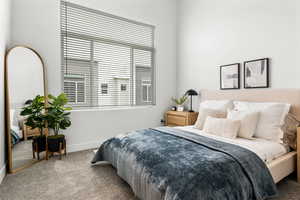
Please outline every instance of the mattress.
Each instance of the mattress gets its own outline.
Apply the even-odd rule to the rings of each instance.
[[[264,162],[269,163],[273,160],[289,152],[289,148],[282,144],[276,142],[263,139],[259,138],[255,138],[251,140],[250,139],[238,138],[233,139],[227,138],[222,137],[210,134],[198,129],[194,128],[194,126],[181,126],[177,127],[174,127],[185,131],[192,132],[201,135],[220,141],[226,142],[228,143],[237,145],[247,149],[253,152],[264,161]]]

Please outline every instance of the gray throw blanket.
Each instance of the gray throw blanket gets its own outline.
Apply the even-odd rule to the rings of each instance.
[[[276,186],[264,162],[254,153],[248,150],[238,146],[218,141],[192,133],[173,128],[164,127],[153,129],[148,129],[135,131],[127,135],[117,137],[110,139],[103,143],[92,161],[94,163],[101,161],[108,161],[117,169],[118,175],[124,179],[132,188],[137,197],[143,200],[222,200],[262,200],[277,195]]]

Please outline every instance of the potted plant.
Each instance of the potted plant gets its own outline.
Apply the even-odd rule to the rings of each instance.
[[[25,125],[31,128],[32,129],[38,128],[39,130],[40,135],[38,136],[33,137],[33,146],[37,145],[37,149],[35,149],[35,152],[40,152],[45,151],[46,147],[46,138],[44,134],[44,130],[46,127],[46,123],[45,102],[45,98],[42,96],[38,95],[32,100],[27,100],[24,107],[22,109],[20,113],[21,116],[25,116]]]
[[[70,113],[71,112],[66,112],[71,110],[71,107],[65,107],[68,102],[67,96],[63,93],[56,97],[52,95],[48,95],[48,105],[46,109],[47,111],[47,116],[48,128],[53,130],[54,134],[55,135],[48,136],[47,140],[48,146],[48,150],[51,152],[58,152],[60,144],[64,144],[65,147],[65,136],[63,135],[58,132],[62,129],[66,129],[71,126]]]
[[[173,98],[171,99],[175,102],[177,109],[177,111],[183,111],[184,110],[184,106],[183,106],[186,101],[188,97],[185,95],[182,96],[182,97],[175,99],[177,98]]]

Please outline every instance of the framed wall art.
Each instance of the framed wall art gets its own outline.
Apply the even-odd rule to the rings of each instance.
[[[232,89],[239,89],[240,87],[240,64],[238,63],[233,63],[235,64],[224,65],[220,66],[220,88],[221,90]]]
[[[269,59],[267,58],[262,58],[264,59],[259,59],[247,61],[244,62],[244,88],[248,89],[255,88],[268,88],[269,86]]]

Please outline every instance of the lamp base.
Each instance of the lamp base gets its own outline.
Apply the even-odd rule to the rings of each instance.
[[[188,112],[195,112],[193,110],[189,110]]]

